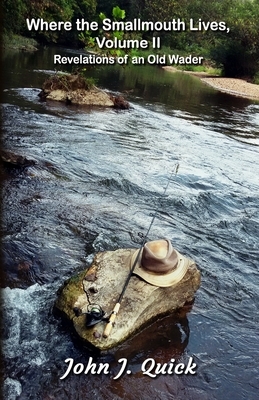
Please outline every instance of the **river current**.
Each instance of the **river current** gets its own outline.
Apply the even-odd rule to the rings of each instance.
[[[196,78],[183,73],[173,74],[151,66],[120,68],[113,66],[91,68],[89,73],[103,89],[123,94],[130,103],[130,110],[117,111],[112,109],[87,108],[40,102],[38,96],[42,83],[53,70],[53,53],[71,55],[77,52],[67,49],[42,49],[35,53],[6,53],[4,57],[5,77],[2,109],[3,123],[3,148],[35,162],[23,168],[6,168],[4,172],[2,221],[3,265],[5,280],[2,284],[3,320],[1,333],[4,356],[4,396],[5,400],[22,399],[145,399],[254,400],[258,398],[259,382],[259,354],[258,325],[259,321],[258,262],[259,183],[258,179],[259,103],[224,94],[207,87]],[[119,347],[99,355],[80,345],[73,333],[52,311],[59,287],[70,277],[88,267],[96,252],[126,247],[138,247],[156,209],[158,213],[148,239],[167,237],[179,251],[195,260],[202,275],[201,287],[196,294],[194,303],[187,316],[172,316],[159,320]],[[142,363],[149,358],[163,364],[175,359],[186,364],[191,356],[197,365],[197,373],[193,375],[161,375],[154,379],[141,373]],[[66,369],[65,359],[72,358],[78,363],[86,364],[91,355],[96,363],[109,362],[111,374],[72,375],[60,381]],[[127,358],[131,374],[114,381],[120,358]],[[177,163],[180,168],[169,184],[166,197],[161,196]]]

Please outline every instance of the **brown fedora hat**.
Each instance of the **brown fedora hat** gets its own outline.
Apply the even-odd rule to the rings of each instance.
[[[194,261],[185,257],[172,247],[171,242],[167,239],[161,239],[159,240],[151,241],[146,243],[141,251],[133,273],[139,276],[147,282],[153,285],[161,287],[168,287],[177,284],[184,276],[189,266],[194,263]],[[139,249],[132,255],[130,266],[132,267],[138,255]]]

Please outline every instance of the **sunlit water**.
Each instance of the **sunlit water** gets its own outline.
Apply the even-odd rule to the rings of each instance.
[[[126,93],[131,106],[130,110],[122,111],[68,107],[60,104],[39,102],[38,95],[42,83],[52,68],[53,49],[31,54],[10,54],[5,57],[6,72],[3,111],[5,148],[35,161],[35,165],[24,168],[6,169],[3,193],[3,259],[6,281],[2,284],[4,320],[2,330],[3,348],[5,355],[5,399],[90,399],[94,397],[104,399],[257,399],[259,386],[258,304],[258,258],[259,185],[258,181],[259,107],[258,103],[219,93],[200,83],[199,79],[183,74],[171,74],[154,67],[125,69],[101,68],[91,71],[103,88]],[[202,283],[190,313],[185,317],[167,317],[107,354],[95,355],[95,362],[110,362],[111,375],[72,375],[64,380],[59,380],[66,369],[65,359],[71,357],[86,364],[91,352],[80,345],[70,328],[63,326],[60,319],[53,316],[52,309],[59,288],[65,280],[88,266],[95,252],[126,247],[137,247],[141,242],[140,234],[145,234],[156,208],[159,212],[150,233],[149,239],[168,237],[179,251],[195,259],[202,274]],[[168,363],[173,358],[187,363],[189,357],[193,357],[198,366],[197,375],[162,375],[155,380],[141,373],[141,362],[150,357],[161,363]],[[117,380],[111,379],[118,371],[117,359],[127,357],[132,374]],[[171,180],[165,197],[161,197],[170,175],[179,162],[179,171]]]

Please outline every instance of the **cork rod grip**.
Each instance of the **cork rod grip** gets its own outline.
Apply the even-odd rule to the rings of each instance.
[[[116,304],[113,310],[109,319],[109,321],[106,326],[103,335],[103,337],[106,338],[109,336],[118,312],[120,308],[120,303],[116,303]]]

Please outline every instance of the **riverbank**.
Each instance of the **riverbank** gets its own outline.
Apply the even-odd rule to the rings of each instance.
[[[244,80],[240,79],[231,78],[217,77],[201,77],[201,81],[214,88],[223,92],[233,95],[259,101],[259,85],[250,83]]]
[[[259,101],[259,85],[250,83],[242,79],[230,78],[215,76],[210,75],[205,72],[181,71],[184,73],[190,74],[199,78],[201,81],[217,90],[236,96],[250,99]],[[164,67],[164,69],[170,72],[180,72],[174,67]]]
[[[21,50],[26,51],[36,51],[37,49],[38,43],[33,39],[14,34],[3,34],[2,41],[4,50],[5,49]]]

